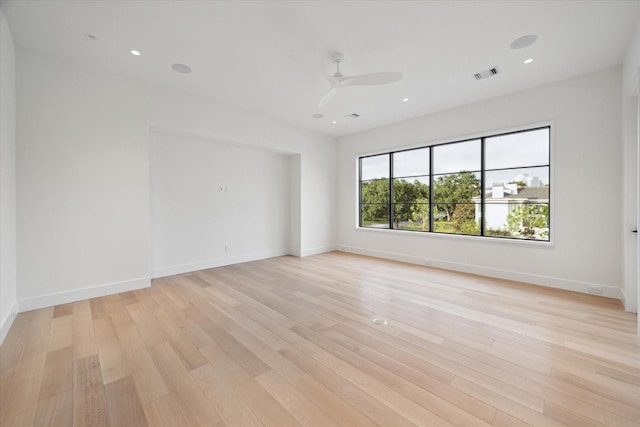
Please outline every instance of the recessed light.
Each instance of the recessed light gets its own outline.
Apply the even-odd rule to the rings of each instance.
[[[531,58],[529,58],[525,60],[524,63],[525,64],[529,64],[533,62],[533,59]]]
[[[332,121],[332,124],[337,124],[337,121],[333,120],[335,121]]]
[[[171,68],[177,72],[185,74],[188,74],[192,72],[192,69],[188,66],[184,64],[176,63],[171,65]]]
[[[324,115],[320,113],[317,113],[312,115],[312,117],[315,119],[320,119],[324,117]]]
[[[130,53],[135,56],[139,56],[142,54],[139,51],[135,50],[130,50]]]
[[[404,98],[403,97],[402,102],[408,102],[409,100],[409,98]]]
[[[521,49],[529,46],[536,42],[538,36],[534,35],[527,35],[518,38],[511,43],[510,46],[513,49]]]

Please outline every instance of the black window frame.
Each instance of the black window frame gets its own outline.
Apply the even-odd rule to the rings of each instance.
[[[521,241],[550,243],[552,232],[552,210],[551,189],[553,185],[552,178],[552,152],[551,148],[552,126],[549,124],[513,131],[491,134],[458,140],[384,152],[358,157],[358,228],[367,230],[374,229],[416,233],[429,233],[443,235],[469,236],[482,238],[503,239],[513,241]],[[548,168],[548,177],[549,197],[546,203],[540,204],[548,206],[548,234],[546,239],[542,238],[521,237],[515,236],[503,236],[487,234],[485,227],[486,219],[485,213],[486,209],[486,173],[491,172],[509,170],[532,169],[535,168]],[[394,154],[397,153],[423,149],[429,149],[429,156],[428,175],[418,175],[422,177],[429,176],[429,230],[413,230],[398,228],[394,228],[394,180],[407,178],[405,177],[395,177],[393,172],[394,168]],[[451,173],[459,173],[463,172],[480,174],[480,209],[479,234],[451,233],[434,230],[434,206],[438,204],[434,201],[435,197],[435,179],[440,176],[444,176]],[[548,155],[547,164],[505,167],[490,169],[486,169],[486,139],[529,132],[542,130],[547,128],[548,134]],[[362,207],[367,204],[362,202],[362,160],[367,158],[387,155],[389,163],[388,192],[389,196],[388,209],[389,222],[386,227],[379,227],[363,226]],[[479,141],[480,145],[480,170],[438,173],[434,173],[434,148],[446,145],[468,142]],[[522,205],[529,205],[528,201]],[[478,202],[464,202],[469,204]]]

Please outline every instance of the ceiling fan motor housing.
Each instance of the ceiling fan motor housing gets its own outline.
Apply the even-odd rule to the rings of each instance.
[[[336,73],[332,76],[336,78],[341,78],[345,76],[341,73],[339,68],[340,64],[344,59],[344,58],[343,54],[339,52],[334,52],[331,56],[332,61],[336,64]]]

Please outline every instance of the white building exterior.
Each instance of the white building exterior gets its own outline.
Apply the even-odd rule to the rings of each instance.
[[[525,174],[516,177],[513,181],[520,182],[538,184],[538,185],[520,188],[514,183],[493,183],[491,190],[486,190],[485,197],[485,229],[500,230],[507,230],[507,225],[506,217],[514,207],[528,202],[535,203],[549,203],[549,187],[541,185],[541,180],[537,177],[530,177]],[[482,217],[480,201],[480,196],[473,199],[476,204],[476,208],[475,216],[478,222]]]

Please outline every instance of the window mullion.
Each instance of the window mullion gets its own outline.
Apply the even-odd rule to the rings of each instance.
[[[434,209],[434,178],[433,180],[434,172],[434,167],[433,146],[430,146],[429,149],[429,194],[429,232],[433,232],[434,228],[434,219],[433,215]]]
[[[358,223],[359,227],[363,227],[362,214],[362,196],[363,198],[362,191],[362,158],[359,158],[358,167],[359,167],[358,176],[358,193],[359,197],[358,202],[359,200],[358,207]]]
[[[394,174],[393,169],[393,153],[389,153],[389,229],[394,229],[393,225],[394,223],[394,205],[393,203],[394,199],[394,191],[393,178]]]
[[[485,220],[484,222],[485,214],[485,153],[485,139],[484,136],[481,140],[481,168],[480,187],[481,196],[480,201],[481,205],[480,216],[480,236],[485,236]]]

